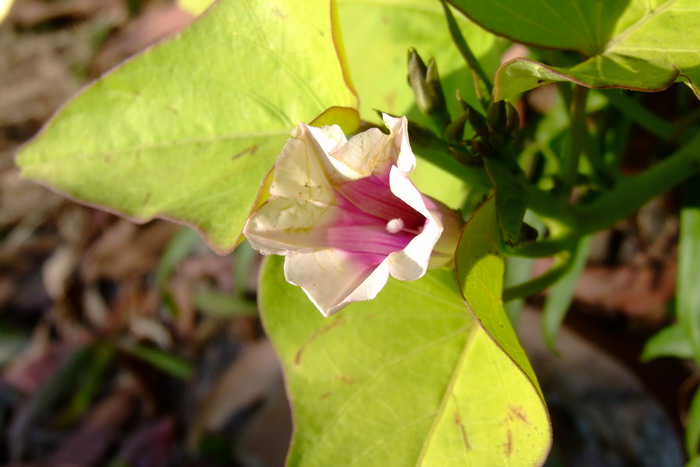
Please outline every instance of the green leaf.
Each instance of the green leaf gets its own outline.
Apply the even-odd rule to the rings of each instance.
[[[352,79],[360,97],[360,112],[363,119],[377,121],[376,109],[399,115],[407,115],[410,120],[428,123],[415,106],[413,94],[407,82],[407,50],[412,47],[425,59],[434,58],[442,78],[445,95],[454,115],[459,111],[454,91],[459,90],[471,104],[477,105],[473,82],[457,49],[452,42],[440,2],[435,0],[338,0],[343,39]],[[484,60],[486,69],[495,71],[498,64],[500,50],[494,36],[464,18],[458,18],[463,34],[477,58]]]
[[[543,319],[542,319],[544,339],[550,349],[554,351],[555,345],[555,337],[573,300],[576,287],[578,280],[586,265],[589,256],[592,243],[592,236],[588,235],[580,239],[572,256],[567,260],[568,264],[567,271],[552,288],[547,297],[543,306]]]
[[[640,357],[642,361],[648,361],[655,358],[664,357],[689,358],[693,358],[693,349],[686,332],[684,328],[678,324],[665,327],[650,338],[646,342]]]
[[[146,362],[163,372],[178,378],[185,379],[189,378],[193,372],[191,365],[185,360],[164,350],[140,344],[134,345],[125,345],[118,348],[120,350]]]
[[[700,390],[696,390],[690,404],[687,423],[686,425],[685,440],[685,446],[688,457],[692,458],[698,455],[698,449],[700,441]]]
[[[514,40],[546,48],[579,51],[584,60],[572,66],[556,67],[519,57],[503,65],[496,74],[495,95],[496,100],[511,98],[519,93],[549,82],[568,81],[594,88],[614,87],[650,91],[664,90],[676,81],[686,82],[700,98],[696,85],[700,76],[700,36],[696,33],[700,25],[700,11],[695,0],[622,0],[586,2],[575,0],[528,0],[503,2],[499,0],[474,1],[450,0],[454,5],[475,21],[487,29]]]
[[[626,11],[626,7],[631,10],[635,5],[629,5],[630,0],[617,0],[580,2],[579,0],[483,0],[477,2],[466,0],[447,0],[474,21],[496,34],[507,37],[517,42],[553,49],[575,50],[585,55],[592,55],[603,49],[617,27],[616,23],[621,15],[631,16],[634,12]],[[630,19],[624,19],[624,24],[631,24]],[[632,0],[632,3],[643,3]]]
[[[456,270],[459,283],[468,306],[495,341],[522,370],[529,380],[530,385],[540,392],[536,377],[529,361],[517,338],[504,309],[502,297],[505,262],[500,253],[502,241],[497,221],[496,206],[493,196],[475,212],[463,231],[456,253]]]
[[[678,257],[678,273],[676,307],[676,313],[679,323],[684,329],[692,347],[694,359],[700,364],[700,291],[697,280],[700,275],[700,192],[697,187],[700,182],[700,176],[696,176],[687,182],[684,188],[683,206],[681,210]]]
[[[190,254],[197,244],[198,238],[195,232],[187,228],[181,228],[169,242],[164,251],[157,266],[155,281],[158,288],[162,290],[178,264],[186,258]]]
[[[114,355],[114,348],[111,343],[99,342],[92,347],[88,361],[88,366],[83,370],[83,374],[78,378],[74,378],[79,381],[78,387],[74,393],[68,406],[62,413],[60,417],[61,422],[66,424],[75,422],[78,418],[84,414],[98,395],[103,385],[106,373],[112,363]]]
[[[282,257],[269,257],[263,269],[260,294],[264,324],[282,360],[296,425],[288,464],[308,466],[343,465],[381,466],[390,465],[501,465],[508,461],[513,465],[532,465],[544,462],[550,439],[546,410],[532,384],[484,331],[465,308],[450,271],[434,270],[416,282],[401,282],[391,279],[376,300],[352,305],[330,318],[322,318],[300,289],[283,282]]]
[[[101,205],[139,221],[157,216],[180,221],[201,230],[215,249],[226,252],[234,248],[262,181],[293,127],[300,121],[310,121],[330,107],[339,106],[337,117],[357,121],[356,102],[335,47],[335,30],[330,0],[277,0],[223,0],[212,7],[180,35],[140,55],[86,89],[60,111],[39,136],[19,153],[18,162],[25,176],[44,183],[65,194],[91,204]]]
[[[504,279],[504,287],[510,287],[522,283],[531,277],[534,261],[533,259],[514,256],[506,258],[506,265]],[[526,301],[523,297],[506,302],[504,307],[511,323],[515,326],[518,321]]]
[[[485,158],[485,166],[495,188],[495,197],[497,217],[503,240],[509,245],[515,245],[519,238],[527,206],[528,197],[523,185],[528,182],[522,171],[514,160],[504,158],[500,160],[493,158]]]
[[[253,317],[257,316],[257,308],[254,302],[252,302],[240,296],[233,295],[208,288],[202,288],[197,290],[194,296],[194,304],[197,309],[207,315],[228,318],[240,316],[249,316]]]

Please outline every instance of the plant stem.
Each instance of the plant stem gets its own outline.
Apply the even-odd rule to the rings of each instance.
[[[520,284],[507,288],[503,290],[503,298],[504,302],[515,299],[528,297],[544,290],[556,282],[567,273],[573,264],[571,252],[567,252],[561,254],[554,265],[546,272],[534,278]]]
[[[455,18],[445,0],[442,3],[446,18],[448,23],[448,27],[454,43],[472,71],[478,78],[474,80],[476,88],[477,95],[482,102],[489,100],[492,92],[493,86],[490,79],[483,69],[463,37]],[[480,80],[489,95],[483,96],[478,84]]]
[[[563,154],[561,167],[562,189],[562,194],[564,199],[569,199],[577,180],[578,174],[580,156],[585,144],[586,137],[585,106],[588,93],[588,89],[582,86],[575,86],[572,99],[571,110],[571,121],[569,137]]]
[[[576,237],[571,234],[566,234],[561,236],[517,245],[513,247],[504,246],[504,252],[509,256],[513,256],[527,258],[540,258],[552,256],[566,250],[570,250],[576,241]]]
[[[614,188],[586,206],[572,207],[572,213],[578,221],[581,234],[594,232],[608,227],[632,214],[652,199],[671,189],[700,171],[700,133],[687,144],[667,158],[639,175],[620,180]]]

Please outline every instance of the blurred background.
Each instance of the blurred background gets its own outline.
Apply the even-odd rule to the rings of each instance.
[[[14,465],[87,465],[144,466],[209,465],[282,466],[293,427],[279,363],[258,319],[255,287],[260,258],[244,244],[230,256],[215,256],[192,231],[161,220],[138,226],[106,212],[79,205],[21,177],[12,159],[17,148],[36,134],[53,113],[83,86],[125,59],[186,26],[194,18],[166,0],[17,0],[0,26],[0,431],[0,463]],[[603,466],[676,466],[684,463],[680,439],[689,396],[697,383],[692,367],[680,360],[660,359],[644,365],[638,360],[645,339],[671,320],[668,311],[675,288],[678,201],[673,193],[646,206],[638,215],[597,236],[555,353],[547,349],[538,330],[542,296],[529,299],[517,327],[546,394],[555,433],[555,446],[548,465]],[[531,93],[518,107],[524,114],[546,113],[554,92],[546,86]],[[684,89],[673,89],[644,98],[661,115]],[[651,162],[643,157],[625,158],[625,169],[632,174]],[[634,146],[648,150],[651,139],[637,129]],[[548,267],[545,261],[534,264],[535,273]]]

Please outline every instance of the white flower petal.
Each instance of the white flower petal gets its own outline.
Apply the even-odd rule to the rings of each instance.
[[[244,227],[243,232],[253,248],[264,254],[285,254],[289,251],[317,247],[324,233],[319,226],[331,224],[336,216],[336,208],[300,199],[273,198],[266,203],[249,219]]]
[[[372,128],[350,138],[346,144],[336,150],[329,153],[329,159],[335,168],[345,179],[354,180],[371,175],[377,164],[386,165],[386,147],[389,141],[389,137],[376,128]]]
[[[402,173],[409,174],[415,169],[416,163],[416,158],[410,146],[408,135],[408,121],[405,117],[395,118],[383,113],[384,123],[390,131],[393,138],[393,142],[397,155],[395,164]]]
[[[389,254],[390,271],[392,276],[400,280],[414,280],[423,276],[427,270],[433,248],[439,239],[443,231],[441,219],[428,209],[422,195],[411,181],[396,167],[392,167],[390,174],[390,187],[392,193],[425,217],[426,221],[420,234],[413,238],[409,244],[402,250]]]
[[[309,126],[301,122],[299,126],[304,126],[318,145],[321,152],[327,154],[338,148],[339,148],[346,144],[347,140],[342,130],[338,125],[333,125],[320,127],[315,127]]]
[[[330,205],[334,199],[333,189],[328,179],[323,163],[327,156],[321,144],[316,139],[311,130],[317,130],[302,123],[294,131],[291,138],[285,144],[275,166],[275,172],[273,181],[270,187],[270,196],[277,197],[311,200]],[[322,144],[330,145],[331,136],[324,132],[319,132],[329,137]],[[341,136],[342,131],[338,128]]]
[[[428,268],[433,248],[442,233],[442,228],[436,223],[429,220],[420,234],[413,238],[409,244],[402,250],[390,254],[388,258],[389,262],[390,274],[397,279],[407,281],[416,280],[423,276]]]
[[[287,255],[284,266],[285,276],[287,281],[302,288],[313,303],[326,316],[335,313],[352,302],[373,299],[385,285],[390,271],[385,261],[378,265],[365,263],[360,255],[329,248],[308,252],[291,252]]]

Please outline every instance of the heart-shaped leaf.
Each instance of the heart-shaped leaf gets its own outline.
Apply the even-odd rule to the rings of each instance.
[[[610,1],[544,0],[487,0],[476,2],[464,0],[449,0],[459,9],[472,19],[494,33],[537,46],[556,49],[579,51],[583,56],[583,61],[572,66],[556,67],[519,57],[503,65],[497,73],[494,92],[496,100],[510,98],[519,93],[549,82],[570,81],[592,88],[622,88],[647,91],[661,91],[677,81],[686,82],[699,98],[697,86],[700,76],[700,36],[696,33],[700,26],[700,8],[695,0],[614,0]]]
[[[62,109],[37,138],[20,152],[18,160],[24,175],[44,183],[72,197],[113,210],[137,220],[147,220],[155,216],[181,221],[202,231],[216,250],[229,251],[236,243],[262,181],[293,127],[300,121],[310,121],[330,107],[339,106],[339,118],[357,121],[356,98],[348,83],[335,46],[333,3],[327,0],[221,0],[180,35],[142,54],[93,84]]]
[[[266,262],[261,278],[260,300],[265,327],[281,358],[292,403],[296,427],[288,460],[290,465],[353,465],[374,466],[397,465],[536,465],[544,462],[551,439],[546,410],[527,362],[514,335],[502,333],[498,344],[488,335],[465,307],[451,271],[435,270],[416,282],[401,282],[391,279],[376,300],[354,304],[330,318],[323,318],[300,289],[283,282],[282,257],[269,257]],[[502,270],[474,268],[473,273],[487,286],[478,291],[471,307],[489,306],[483,313],[494,311],[486,297],[492,290],[501,288]],[[464,235],[473,240],[489,235],[475,231],[485,224],[477,221]],[[502,349],[517,353],[517,365]]]
[[[493,196],[474,213],[465,228],[459,243],[456,255],[456,268],[458,281],[467,304],[482,325],[495,341],[522,370],[529,380],[531,390],[538,394],[541,393],[536,377],[527,357],[518,340],[505,312],[502,298],[505,263],[504,259],[499,253],[502,240],[496,214],[496,204]]]

